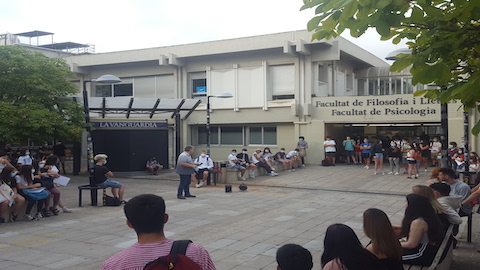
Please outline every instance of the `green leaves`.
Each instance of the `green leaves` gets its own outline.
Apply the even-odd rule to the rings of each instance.
[[[480,92],[478,88],[480,81],[480,1],[454,0],[419,0],[415,1],[403,0],[304,0],[304,5],[301,9],[314,8],[318,16],[309,22],[308,29],[315,31],[313,38],[318,39],[335,37],[348,28],[352,36],[357,37],[363,34],[369,28],[375,28],[380,35],[382,40],[391,40],[396,44],[406,39],[412,54],[408,55],[399,55],[399,59],[395,61],[391,68],[392,71],[400,71],[406,68],[410,67],[413,83],[434,84],[442,88],[417,92],[416,95],[420,95],[446,103],[452,100],[458,100],[462,102],[465,112],[475,108],[480,110],[477,104],[480,100]],[[477,135],[480,130],[480,124],[477,123],[472,131]]]
[[[84,125],[83,114],[78,103],[59,100],[58,97],[65,97],[78,92],[77,87],[65,78],[72,78],[76,75],[71,73],[67,64],[61,59],[48,58],[44,55],[37,52],[32,52],[16,46],[0,46],[0,127],[0,141],[19,143],[29,140],[35,142],[41,142],[55,138],[73,140],[79,139]]]

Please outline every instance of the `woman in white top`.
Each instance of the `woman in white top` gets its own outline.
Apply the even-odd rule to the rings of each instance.
[[[275,170],[273,166],[272,165],[273,154],[272,154],[270,149],[269,147],[265,147],[262,154],[262,158],[263,158],[265,163],[273,170]]]
[[[17,185],[18,193],[25,198],[26,201],[28,201],[24,218],[28,220],[43,220],[44,218],[41,212],[43,207],[44,201],[46,199],[36,200],[24,193],[23,189],[38,188],[42,187],[40,183],[33,183],[34,176],[33,175],[33,169],[32,165],[23,165],[20,170],[20,171],[15,177]],[[33,218],[30,214],[31,210],[35,204],[37,202],[37,214]]]
[[[30,156],[30,151],[27,149],[22,148],[21,150],[20,148],[20,157],[18,157],[17,162],[17,164],[21,166],[22,165],[32,165],[33,160],[32,159]]]

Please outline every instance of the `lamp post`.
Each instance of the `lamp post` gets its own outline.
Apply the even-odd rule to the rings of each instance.
[[[121,79],[113,75],[103,75],[98,78],[90,80],[83,80],[83,92],[84,110],[86,126],[85,127],[87,135],[87,165],[89,176],[89,182],[90,186],[95,186],[93,175],[94,165],[93,140],[91,136],[91,125],[90,120],[88,98],[88,94],[86,88],[87,82],[94,82],[98,83],[111,84],[121,82]],[[97,190],[92,188],[91,192],[91,196],[92,206],[97,206]]]
[[[207,123],[206,127],[207,131],[207,155],[210,155],[211,137],[210,117],[211,110],[210,105],[210,99],[211,97],[222,98],[232,98],[233,96],[232,94],[228,93],[220,93],[217,95],[208,95],[207,98]]]

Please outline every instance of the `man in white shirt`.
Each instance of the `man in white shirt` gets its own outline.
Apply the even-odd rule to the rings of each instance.
[[[325,141],[324,142],[325,152],[325,156],[327,160],[329,160],[333,167],[334,165],[335,167],[336,146],[335,148],[336,144],[335,141],[329,136],[327,136]]]
[[[244,176],[245,171],[246,173],[247,168],[243,166],[239,165],[241,164],[241,162],[237,157],[237,150],[235,149],[233,149],[231,153],[228,157],[228,160],[231,167],[236,169],[238,170],[237,179],[241,181],[245,181],[246,179]]]
[[[213,168],[214,164],[213,165],[213,160],[207,155],[205,150],[201,151],[201,155],[194,160],[194,164],[199,164],[195,169],[196,173],[194,175],[196,176],[197,182],[196,187],[199,188],[204,185],[208,177],[210,172],[209,171]]]
[[[300,168],[300,163],[299,148],[297,148],[291,151],[286,155],[286,159],[291,161],[292,170],[295,169],[296,169],[295,164],[296,163],[298,168],[299,166]]]
[[[272,176],[277,176],[278,174],[274,172],[270,166],[266,163],[262,156],[262,150],[260,149],[256,149],[256,151],[252,154],[251,159],[252,157],[252,161],[257,167],[261,167],[265,169],[264,170]]]

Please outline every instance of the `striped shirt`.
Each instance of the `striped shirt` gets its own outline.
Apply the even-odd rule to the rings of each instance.
[[[103,270],[142,270],[146,264],[162,256],[165,256],[169,254],[174,240],[169,239],[161,242],[147,243],[144,244],[136,243],[129,247],[121,251],[104,262],[101,268]],[[194,243],[189,243],[185,256],[189,257],[194,262],[199,265],[202,270],[214,270],[216,269],[206,249],[199,245]]]

